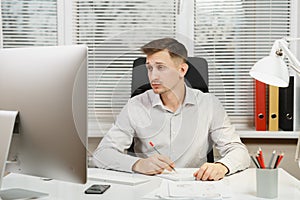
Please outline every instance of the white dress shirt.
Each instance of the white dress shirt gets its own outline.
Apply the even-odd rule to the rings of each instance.
[[[94,162],[98,167],[118,170],[132,172],[132,166],[139,158],[146,158],[157,153],[149,143],[151,141],[161,154],[168,156],[175,163],[175,167],[199,167],[207,161],[207,154],[214,144],[221,156],[221,160],[216,161],[224,164],[229,170],[230,174],[249,167],[250,161],[248,151],[241,141],[230,121],[223,107],[216,97],[209,93],[204,93],[197,89],[186,87],[186,94],[183,104],[174,112],[165,107],[162,102],[159,95],[150,90],[143,93],[130,99],[118,116],[115,123],[105,136],[94,153]],[[127,154],[127,150],[131,145],[134,139],[134,151],[137,157]]]

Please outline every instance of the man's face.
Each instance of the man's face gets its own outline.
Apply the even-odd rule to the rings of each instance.
[[[166,92],[174,89],[180,81],[184,78],[184,74],[182,74],[181,69],[181,64],[178,60],[178,62],[174,62],[175,59],[172,59],[167,50],[163,50],[147,56],[146,65],[148,73],[148,77],[151,84],[151,86],[153,90],[156,94],[162,94]]]

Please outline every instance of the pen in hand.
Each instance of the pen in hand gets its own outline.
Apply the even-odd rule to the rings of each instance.
[[[156,148],[152,142],[150,141],[149,143],[158,154],[162,155]],[[175,172],[176,172],[175,168],[173,167],[169,164],[168,164],[171,169]]]

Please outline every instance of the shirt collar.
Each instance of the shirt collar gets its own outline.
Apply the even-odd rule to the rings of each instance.
[[[184,107],[186,105],[189,104],[195,105],[197,102],[196,103],[196,98],[192,88],[189,87],[185,85],[186,92],[185,97],[183,104]],[[159,106],[159,105],[163,107],[163,104],[160,98],[160,96],[159,94],[155,94],[151,88],[150,95],[152,106],[152,107]]]
[[[185,85],[186,91],[185,99],[184,100],[183,105],[191,104],[193,105],[197,104],[196,97],[194,92],[193,89]]]

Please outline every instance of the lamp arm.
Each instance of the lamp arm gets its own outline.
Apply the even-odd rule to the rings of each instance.
[[[282,48],[283,51],[293,64],[293,65],[290,66],[300,75],[300,71],[299,66],[300,68],[300,63],[298,59],[295,56],[290,50],[287,46],[287,42],[284,40],[279,40],[279,47]]]
[[[294,68],[294,72],[295,70],[300,76],[300,69],[296,68],[295,66],[291,64],[290,66],[293,70]]]

